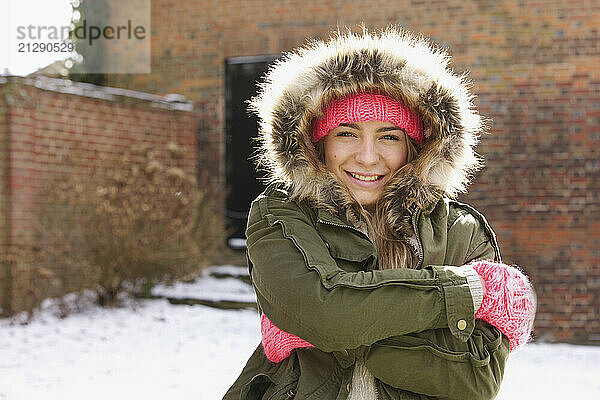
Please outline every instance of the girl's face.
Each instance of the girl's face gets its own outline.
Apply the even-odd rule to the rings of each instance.
[[[373,205],[382,194],[384,186],[395,172],[407,162],[407,151],[406,134],[402,129],[390,122],[372,120],[367,122],[345,123],[333,129],[323,138],[323,146],[326,166],[331,171],[346,185],[360,204],[364,206]]]

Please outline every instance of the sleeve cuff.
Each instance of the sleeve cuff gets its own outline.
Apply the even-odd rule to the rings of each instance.
[[[475,314],[479,309],[483,300],[483,288],[478,274],[471,265],[465,265],[457,268],[457,273],[462,276],[466,277],[473,300],[474,310]]]
[[[453,336],[462,341],[467,341],[474,329],[475,325],[474,301],[470,286],[467,280],[468,269],[462,267],[450,266],[432,266],[438,277],[442,286],[444,301],[444,308],[448,326]]]

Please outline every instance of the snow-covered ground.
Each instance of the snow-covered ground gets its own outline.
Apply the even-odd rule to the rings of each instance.
[[[165,299],[135,301],[125,308],[110,309],[88,306],[64,319],[53,316],[57,310],[49,301],[27,326],[0,319],[0,399],[20,400],[139,399],[149,400],[182,399],[212,400],[221,398],[259,342],[259,318],[254,310],[222,310],[201,306],[172,305]],[[551,344],[531,344],[512,355],[506,368],[505,379],[498,400],[534,399],[600,398],[600,347],[591,347]],[[189,294],[206,293],[206,298],[223,299],[225,293],[234,293],[238,301],[252,300],[253,296],[238,280],[205,278],[195,283],[156,288],[155,294],[184,298]]]

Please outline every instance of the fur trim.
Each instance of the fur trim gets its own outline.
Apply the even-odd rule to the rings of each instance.
[[[402,215],[413,205],[423,208],[443,195],[453,198],[459,193],[465,191],[471,176],[481,165],[481,161],[474,151],[479,135],[484,129],[482,117],[474,110],[468,82],[464,76],[457,76],[448,68],[449,58],[441,49],[436,48],[423,38],[391,27],[377,34],[373,34],[364,29],[362,34],[340,33],[325,42],[317,41],[286,55],[272,66],[260,87],[258,95],[250,101],[250,110],[259,117],[259,165],[266,169],[268,181],[282,181],[289,187],[292,198],[312,200],[318,206],[341,214],[353,204],[350,194],[325,167],[318,159],[315,148],[311,141],[313,117],[322,116],[322,108],[333,99],[362,91],[375,91],[399,100],[422,116],[425,137],[417,158],[409,164],[388,184],[383,205],[397,216]]]

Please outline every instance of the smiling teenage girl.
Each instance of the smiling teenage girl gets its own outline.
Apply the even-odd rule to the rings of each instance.
[[[516,268],[501,264],[496,238],[484,217],[472,208],[452,199],[468,185],[468,178],[480,163],[473,150],[482,120],[473,107],[466,83],[447,68],[447,56],[421,39],[390,29],[378,35],[341,35],[325,43],[319,41],[284,58],[270,72],[253,105],[261,121],[262,161],[273,183],[252,203],[247,229],[248,263],[259,306],[263,339],[224,399],[491,399],[497,394],[509,351],[524,343],[530,335],[535,307],[534,293],[525,276]]]

